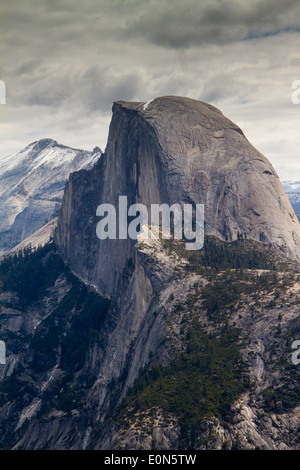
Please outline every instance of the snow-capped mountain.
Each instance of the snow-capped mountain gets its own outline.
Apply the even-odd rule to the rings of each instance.
[[[282,184],[287,195],[295,211],[295,212],[299,219],[300,219],[300,181],[283,181]]]
[[[300,181],[283,181],[282,184],[287,194],[290,193],[296,193],[300,194]]]
[[[71,172],[91,168],[101,155],[101,151],[97,146],[92,152],[72,148],[62,145],[51,139],[43,139],[32,143],[18,153],[0,158],[0,254],[8,251],[40,228],[56,213],[60,206],[65,184]]]

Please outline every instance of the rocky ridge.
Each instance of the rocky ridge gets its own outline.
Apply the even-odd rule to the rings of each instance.
[[[65,185],[72,171],[91,168],[98,159],[102,153],[99,148],[95,148],[93,152],[70,148],[62,145],[51,139],[43,139],[32,143],[22,150],[13,155],[1,158],[0,183],[0,254],[7,252],[43,226],[60,208]]]

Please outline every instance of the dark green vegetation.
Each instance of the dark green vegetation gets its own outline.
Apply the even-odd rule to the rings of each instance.
[[[35,396],[42,397],[47,404],[47,410],[51,402],[59,409],[68,410],[73,408],[76,404],[76,399],[82,398],[85,386],[78,384],[77,388],[73,385],[74,374],[83,367],[88,349],[93,342],[101,340],[101,332],[110,305],[109,301],[91,290],[70,272],[57,253],[54,243],[50,243],[44,247],[36,250],[27,249],[23,253],[5,258],[0,265],[0,276],[2,288],[17,292],[19,299],[17,307],[21,306],[24,316],[30,310],[35,301],[41,301],[46,294],[48,289],[53,285],[59,276],[63,276],[67,283],[66,293],[54,309],[38,326],[33,337],[26,334],[23,347],[24,353],[23,359],[24,367],[20,365],[16,368],[11,376],[0,383],[0,405],[19,398],[19,404]],[[54,387],[50,387],[43,394],[37,385],[45,380],[45,374],[56,365],[60,370],[61,377],[56,381]],[[14,337],[3,332],[2,336],[8,339],[7,347],[10,351],[11,343],[9,339]],[[77,394],[78,387],[82,390]]]
[[[192,313],[195,306],[202,300],[202,306],[206,310],[208,321],[217,329],[209,337],[200,325],[194,321],[188,331],[185,351],[175,355],[168,366],[156,366],[151,369],[144,367],[122,406],[121,419],[128,423],[132,420],[135,413],[148,411],[156,407],[179,416],[183,425],[194,425],[200,422],[204,417],[215,416],[225,421],[231,418],[230,406],[240,394],[250,386],[246,368],[239,355],[240,350],[239,337],[236,330],[219,333],[221,325],[226,325],[226,319],[243,304],[244,300],[247,304],[251,298],[253,307],[273,307],[286,291],[287,287],[295,282],[297,275],[292,266],[275,256],[272,247],[240,237],[235,243],[222,242],[214,237],[206,237],[204,248],[198,252],[187,252],[181,242],[163,240],[162,243],[169,253],[173,252],[189,261],[185,271],[202,274],[209,282],[199,290],[195,285],[195,291],[188,294],[186,303],[177,303],[174,309],[184,312],[184,319],[197,317],[197,309]],[[284,387],[272,388],[264,391],[265,410],[277,411],[291,409],[299,404],[299,387],[296,387],[292,376],[297,375],[294,367],[293,371],[286,370],[286,379]],[[267,302],[264,296],[272,294]],[[293,330],[294,338],[300,336]]]
[[[0,274],[1,290],[6,291],[12,290],[17,293],[20,299],[21,305],[27,305],[40,298],[47,288],[53,285],[59,274],[64,271],[64,265],[60,256],[54,252],[54,244],[52,243],[36,250],[29,247],[19,252],[12,256],[7,256],[0,262]]]
[[[46,318],[38,328],[31,345],[35,352],[32,363],[32,367],[35,372],[45,372],[53,367],[58,363],[63,370],[74,372],[82,367],[84,362],[86,353],[91,341],[97,339],[107,313],[109,305],[109,301],[101,297],[97,294],[93,292],[89,292],[86,286],[73,275],[69,271],[66,275],[71,285],[71,287],[58,306],[50,316]],[[67,335],[64,334],[67,329]]]
[[[161,240],[164,246],[169,252],[175,251],[180,256],[188,260],[187,270],[202,273],[206,272],[206,268],[210,268],[218,271],[229,269],[252,269],[279,270],[283,271],[289,268],[287,264],[279,261],[275,262],[274,249],[271,245],[261,243],[246,239],[240,236],[238,240],[231,242],[225,242],[213,236],[206,235],[203,248],[197,251],[187,251],[182,241]]]
[[[275,388],[268,387],[264,390],[262,394],[264,401],[264,407],[265,411],[278,413],[282,412],[286,412],[294,408],[299,405],[300,401],[300,389],[299,385],[291,388],[289,384],[287,383],[279,387]]]
[[[286,274],[280,279],[276,271],[268,271],[260,274],[240,269],[235,271],[229,270],[225,271],[214,277],[209,284],[202,289],[203,306],[207,309],[208,318],[219,321],[221,320],[220,315],[226,308],[233,309],[237,303],[242,300],[242,295],[251,295],[255,298],[257,292],[275,292],[274,297],[282,293],[289,284],[295,280],[294,273]]]
[[[240,394],[250,387],[246,369],[241,359],[239,341],[239,330],[225,328],[219,336],[209,336],[198,322],[194,322],[187,332],[185,340],[185,350],[176,353],[168,365],[164,366],[157,365],[151,371],[147,366],[143,369],[129,391],[126,399],[122,405],[120,411],[119,419],[129,423],[135,412],[146,412],[156,407],[179,416],[182,425],[197,425],[205,417],[216,416],[223,420],[230,420],[232,415],[230,407]]]
[[[182,432],[200,429],[206,418],[217,417],[225,427],[234,421],[233,404],[241,394],[254,387],[249,381],[248,369],[242,358],[241,351],[249,340],[247,331],[237,330],[239,310],[249,304],[248,315],[263,315],[263,307],[275,307],[277,302],[284,302],[286,289],[295,282],[296,273],[286,264],[272,256],[271,247],[242,238],[232,243],[221,242],[213,237],[207,237],[205,248],[199,252],[187,252],[180,242],[163,241],[165,247],[188,260],[187,268],[178,268],[176,275],[179,280],[192,273],[201,274],[189,285],[186,297],[176,299],[176,290],[170,297],[171,309],[164,311],[157,310],[154,315],[163,317],[166,325],[163,347],[171,356],[168,362],[160,363],[156,352],[149,354],[149,364],[142,369],[124,401],[116,411],[109,409],[109,416],[125,427],[132,423],[151,422],[158,408],[164,411],[164,417],[178,417]],[[26,422],[16,434],[15,429],[21,413],[35,398],[41,399],[41,406],[33,419],[43,423],[51,421],[54,411],[62,411],[66,420],[78,416],[97,428],[100,422],[94,423],[91,402],[85,398],[100,372],[95,365],[91,368],[88,353],[96,342],[99,355],[107,337],[109,302],[80,281],[63,263],[54,244],[51,243],[37,250],[28,249],[21,253],[4,259],[0,264],[0,285],[3,291],[15,291],[7,306],[22,313],[22,320],[35,309],[41,321],[32,334],[20,329],[17,334],[1,329],[1,338],[5,339],[9,351],[19,355],[20,360],[12,375],[0,382],[0,413],[4,416],[8,408],[13,410],[8,420],[1,419],[2,448],[11,448],[24,431]],[[262,392],[260,399],[264,412],[278,413],[293,409],[299,402],[299,369],[276,353],[265,359],[271,373],[280,369],[280,379]],[[278,339],[277,350],[285,339],[287,350],[300,333],[299,322],[295,321],[284,339],[278,324],[271,335]],[[112,381],[110,392],[111,404],[117,403],[124,383],[125,367],[122,378]],[[47,380],[55,369],[55,378],[51,383]],[[298,299],[288,296],[289,304],[295,303]],[[50,301],[51,310],[42,311]],[[133,270],[133,265],[128,265],[129,277]],[[105,432],[108,421],[104,421],[103,428]],[[229,321],[235,313],[235,323]]]
[[[182,243],[163,240],[163,244],[170,254],[173,251],[178,255],[188,260],[188,264],[184,267],[186,271],[204,275],[209,282],[201,291],[201,297],[209,319],[220,323],[226,309],[233,310],[242,299],[250,295],[257,301],[257,292],[274,292],[274,299],[270,302],[275,305],[275,300],[283,293],[288,286],[296,280],[297,275],[289,264],[275,257],[271,246],[245,239],[241,237],[236,241],[230,243],[222,241],[212,236],[206,236],[203,250],[195,251],[186,251]],[[197,299],[199,295],[189,295],[190,306]]]

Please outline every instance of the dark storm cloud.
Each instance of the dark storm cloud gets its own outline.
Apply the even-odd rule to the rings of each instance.
[[[142,89],[146,86],[143,76],[140,71],[124,71],[120,73],[113,69],[106,69],[102,70],[101,67],[91,66],[86,70],[73,74],[69,72],[67,73],[59,72],[54,68],[50,68],[44,67],[42,73],[38,74],[33,78],[27,75],[33,70],[31,62],[22,64],[19,68],[20,74],[22,78],[22,87],[15,87],[10,94],[10,101],[16,105],[47,107],[59,109],[60,108],[66,108],[76,112],[79,108],[83,109],[88,113],[98,113],[102,111],[110,112],[113,101],[120,99],[132,100],[137,94],[142,93]]]
[[[156,1],[148,2],[144,12],[137,18],[130,19],[123,31],[124,37],[143,37],[157,45],[172,48],[185,48],[195,45],[200,45],[210,43],[220,44],[226,42],[271,34],[273,31],[298,30],[300,21],[297,11],[299,12],[299,0],[271,0],[247,1],[236,0],[199,2],[199,0],[182,1],[174,0],[170,2],[162,2]]]
[[[127,70],[119,66],[119,58],[124,58],[124,43],[118,41],[119,31],[129,17],[128,6],[136,5],[136,1],[103,1],[87,0],[83,2],[75,0],[44,1],[28,0],[12,0],[1,7],[1,18],[0,39],[3,52],[0,59],[1,65],[1,78],[7,82],[9,91],[9,103],[14,106],[48,106],[58,109],[66,106],[70,109],[76,109],[76,105],[88,112],[110,111],[114,99],[124,97],[130,100],[136,95],[143,83],[143,75],[137,67]]]
[[[131,0],[87,0],[83,2],[78,0],[25,0],[27,1],[11,0],[1,7],[1,23],[6,32],[4,43],[26,47],[26,45],[39,54],[53,54],[53,47],[63,47],[72,43],[74,47],[98,40],[100,48],[103,41],[120,41],[120,47],[123,40],[142,38],[161,47],[176,48],[183,48],[210,43],[220,44],[248,38],[299,27],[299,0],[251,0],[206,0]]]
[[[212,75],[209,81],[206,82],[203,88],[201,95],[201,99],[206,102],[213,102],[217,103],[224,102],[227,100],[236,101],[240,101],[245,100],[245,83],[237,78],[239,77],[234,77],[234,74],[228,74],[224,73],[221,80],[218,74]]]
[[[110,109],[112,101],[121,97],[129,100],[141,94],[147,87],[146,74],[152,83],[151,89],[159,94],[163,92],[182,93],[187,89],[194,78],[186,74],[186,78],[177,71],[172,75],[166,76],[163,50],[168,48],[182,50],[201,45],[216,44],[220,46],[239,40],[262,35],[285,28],[295,28],[300,17],[294,13],[299,0],[261,0],[257,1],[237,0],[211,0],[207,1],[191,0],[88,0],[84,2],[77,0],[11,0],[1,7],[1,24],[5,33],[0,31],[0,37],[3,53],[1,61],[2,79],[8,82],[11,104],[59,107],[66,106],[76,108],[76,103],[90,112]],[[156,45],[156,61],[162,63],[154,70],[141,70],[148,55],[153,58]],[[222,94],[223,86],[218,89],[218,79],[215,86],[206,85],[208,98],[218,97]],[[138,65],[132,68],[134,59]]]
[[[290,90],[292,81],[299,79],[299,52],[297,32],[300,20],[299,0],[76,0],[10,0],[0,5],[0,79],[7,83],[7,106],[0,108],[1,125],[4,130],[1,136],[0,154],[6,155],[43,136],[49,136],[68,145],[91,148],[96,145],[105,146],[113,101],[119,100],[146,101],[157,96],[170,95],[187,96],[212,103],[248,129],[261,145],[272,141],[274,134],[291,142],[297,142],[299,125],[282,118],[287,108],[288,116],[296,113],[296,106],[290,110]],[[284,155],[286,149],[274,141],[265,148],[278,152],[282,147]],[[258,130],[256,125],[258,114],[261,120]],[[268,128],[264,126],[264,122],[270,123]],[[278,108],[279,120],[275,117]]]
[[[95,67],[90,67],[79,80],[78,87],[79,92],[89,112],[99,112],[99,109],[110,110],[113,102],[122,99],[131,100],[140,93],[145,84],[144,84],[142,75],[137,71],[124,71],[118,74],[111,70],[102,70]]]

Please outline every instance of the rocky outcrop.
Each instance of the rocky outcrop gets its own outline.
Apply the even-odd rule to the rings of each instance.
[[[30,236],[26,238],[7,253],[11,254],[25,249],[29,247],[37,249],[39,246],[43,246],[50,241],[53,237],[54,232],[56,227],[58,218],[54,216],[53,218]]]
[[[240,235],[259,241],[273,244],[284,253],[296,260],[300,260],[300,225],[274,169],[268,160],[250,144],[239,127],[224,116],[217,108],[199,101],[177,97],[164,97],[153,100],[149,104],[122,102],[114,103],[108,142],[104,156],[91,172],[76,173],[71,176],[64,197],[64,201],[56,236],[57,243],[64,259],[70,262],[74,272],[87,282],[95,284],[104,295],[112,295],[118,284],[118,280],[128,261],[134,258],[134,243],[130,240],[99,240],[96,235],[97,218],[96,213],[97,206],[102,203],[109,203],[117,207],[118,197],[125,194],[128,198],[128,205],[139,202],[149,207],[154,203],[204,204],[205,216],[205,232],[228,241],[236,240]]]

